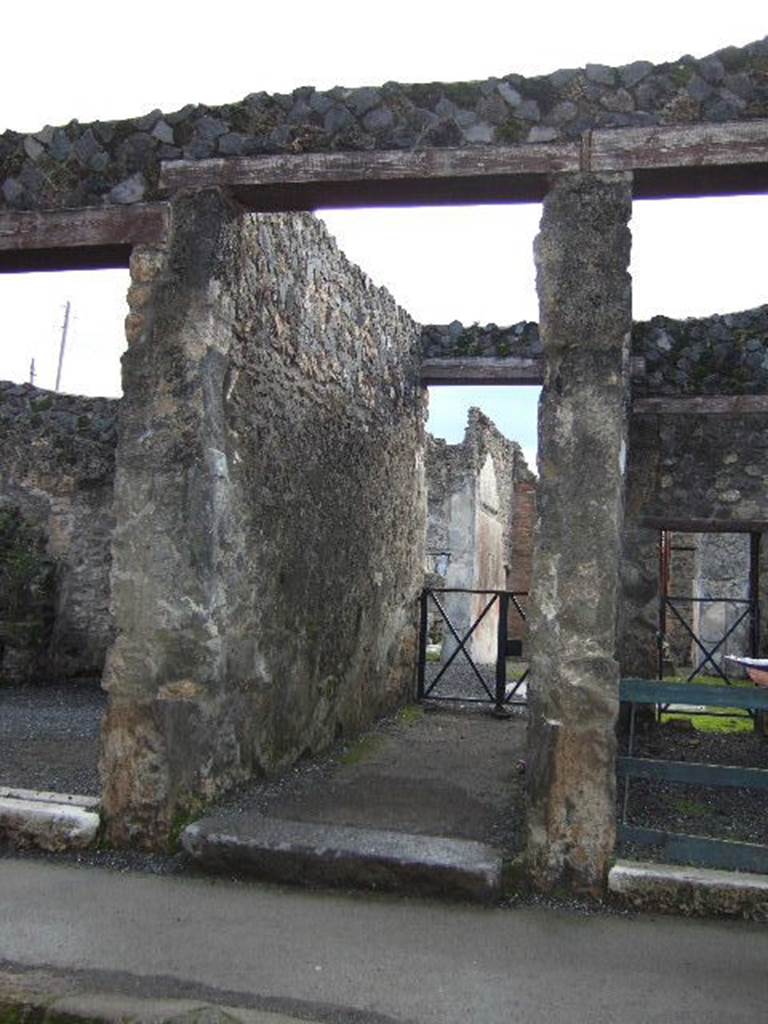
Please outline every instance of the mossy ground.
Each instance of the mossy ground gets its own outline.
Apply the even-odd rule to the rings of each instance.
[[[674,721],[690,721],[694,729],[699,732],[732,734],[739,733],[750,733],[754,731],[753,719],[743,710],[734,708],[705,707],[705,713],[708,709],[712,714],[701,713],[693,714],[677,711],[673,713],[664,713],[660,716],[662,724]],[[718,686],[726,685],[720,676],[696,676],[690,683],[699,685]],[[668,676],[663,681],[671,683],[687,683],[687,676]],[[734,687],[749,688],[753,685],[750,680],[731,680]]]
[[[383,742],[382,738],[376,735],[367,735],[362,738],[345,752],[340,759],[342,764],[348,766],[352,766],[360,764],[368,760],[378,753],[381,747]]]

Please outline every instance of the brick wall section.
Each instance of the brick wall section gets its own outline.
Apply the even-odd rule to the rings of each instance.
[[[510,569],[506,585],[509,590],[529,593],[531,588],[534,535],[536,520],[536,480],[522,478],[516,483],[512,506],[512,524],[509,563]],[[528,632],[527,621],[524,622],[515,610],[511,608],[509,617],[508,632],[509,638],[523,641],[523,654],[527,655],[526,646]],[[518,601],[527,617],[529,608],[529,601],[527,597],[518,597]]]

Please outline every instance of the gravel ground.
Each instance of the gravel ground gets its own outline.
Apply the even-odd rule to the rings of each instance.
[[[768,845],[768,793],[764,791],[683,785],[644,780],[632,780],[630,787],[628,823],[657,829]],[[768,768],[768,739],[753,733],[711,733],[681,730],[679,724],[654,725],[636,738],[634,756],[657,759]],[[618,850],[621,855],[631,854],[646,859],[658,859],[658,853],[651,848],[625,845]],[[618,792],[619,814],[625,785],[619,782]],[[626,753],[626,739],[622,744],[622,753]]]
[[[107,698],[97,684],[77,684],[0,688],[0,785],[99,795],[97,763],[100,724]],[[443,723],[445,750],[450,750],[454,729],[456,742],[469,743],[479,764],[490,756],[485,748],[485,723],[478,730],[471,724],[488,718],[486,709],[454,702],[436,705],[436,714],[426,713],[415,731],[406,729],[396,716],[379,722],[359,741],[339,743],[325,755],[303,761],[278,777],[257,781],[232,793],[221,809],[279,813],[279,808],[295,808],[311,818],[314,794],[333,793],[340,779],[347,793],[345,761],[358,745],[390,744],[406,734],[412,747],[419,736],[433,777],[422,793],[434,802],[433,813],[440,813],[436,795],[427,796],[440,773],[434,747],[426,743],[433,723]],[[768,793],[634,780],[631,784],[628,820],[633,825],[768,845]],[[682,730],[678,725],[655,726],[637,736],[634,754],[645,757],[768,768],[768,739],[752,733],[716,734]],[[519,848],[523,832],[524,776],[517,772],[514,759],[522,755],[523,708],[513,708],[514,756],[503,775],[509,794],[503,821],[499,817],[483,837],[513,852]],[[65,856],[74,863],[103,865],[118,870],[140,870],[164,874],[192,870],[184,855],[151,855],[110,851]],[[452,685],[438,692],[473,696],[482,691],[469,667],[452,666]],[[618,847],[616,855],[659,860],[658,850],[625,844]],[[493,684],[494,666],[484,666],[484,677]],[[623,786],[618,787],[617,814],[621,814]],[[434,676],[440,666],[428,665]],[[323,813],[318,797],[316,813]],[[353,802],[348,813],[357,813]],[[420,794],[415,785],[413,800]]]
[[[466,700],[489,702],[495,697],[496,673],[496,664],[476,666],[485,683],[486,690],[479,681],[476,674],[464,656],[460,653],[430,692],[430,687],[439,675],[443,665],[439,662],[427,662],[425,674],[425,687],[431,699],[452,698],[462,698]],[[523,663],[515,663],[513,668],[509,664],[507,673],[508,685],[514,682],[512,671],[522,672],[527,666]],[[517,702],[523,702],[525,695],[525,684],[524,682],[512,699]]]
[[[358,739],[337,744],[325,757],[301,763],[277,779],[246,784],[211,811],[235,822],[239,815],[257,813],[288,819],[397,830],[411,833],[471,839],[490,843],[511,853],[519,850],[523,836],[524,778],[518,766],[524,756],[525,712],[516,708],[508,718],[495,718],[487,706],[452,704],[409,709],[380,721]]]
[[[0,784],[20,788],[47,790],[85,795],[99,795],[100,787],[97,765],[100,727],[107,697],[96,682],[38,686],[0,686]]]

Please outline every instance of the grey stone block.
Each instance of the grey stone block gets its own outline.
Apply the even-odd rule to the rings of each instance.
[[[492,847],[473,841],[409,834],[384,830],[299,822],[252,816],[235,823],[215,818],[203,819],[187,827],[181,836],[182,848],[205,868],[246,873],[263,879],[283,882],[345,886],[443,896],[487,902],[500,896],[502,859],[500,853]]]
[[[610,870],[608,878],[608,890],[636,907],[694,914],[717,914],[764,919],[768,916],[768,875],[699,868],[689,866],[627,861],[618,861]]]

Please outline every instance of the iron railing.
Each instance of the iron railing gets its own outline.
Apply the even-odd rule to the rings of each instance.
[[[525,702],[516,696],[528,674],[527,668],[514,683],[508,683],[506,662],[510,648],[508,633],[509,614],[512,609],[524,623],[527,617],[519,599],[529,596],[527,591],[479,590],[463,588],[425,588],[421,595],[417,692],[418,698],[466,703],[493,703],[497,713],[503,713],[507,705]],[[466,646],[480,624],[498,603],[498,613],[494,687],[490,687]],[[429,605],[431,599],[457,645],[433,679],[427,680],[427,651],[429,624]],[[479,595],[489,598],[466,632],[461,637],[438,595],[445,594]],[[469,694],[447,695],[436,692],[437,687],[457,658],[461,653],[471,668],[484,696],[476,697]]]

